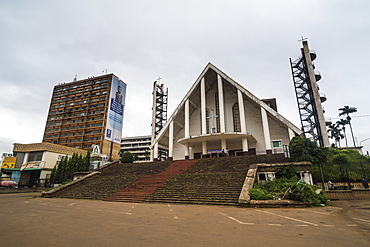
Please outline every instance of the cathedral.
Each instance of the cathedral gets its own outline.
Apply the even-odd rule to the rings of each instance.
[[[152,137],[151,148],[151,160],[156,161],[162,159],[161,153],[165,152],[167,159],[172,160],[207,158],[213,157],[272,154],[288,152],[287,147],[292,138],[302,134],[301,130],[277,112],[275,99],[261,100],[228,76],[210,62],[205,68],[172,114],[158,133]]]

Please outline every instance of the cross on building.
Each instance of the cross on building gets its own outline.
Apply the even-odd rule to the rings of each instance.
[[[303,37],[305,36],[301,36],[301,39],[297,41],[300,41],[298,42],[302,41],[302,42],[308,39]]]
[[[160,84],[160,80],[162,79],[159,75],[157,80],[158,84]]]

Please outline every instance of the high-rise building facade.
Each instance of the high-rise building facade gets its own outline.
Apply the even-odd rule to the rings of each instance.
[[[43,142],[47,142],[82,149],[87,149],[92,148],[92,145],[99,145],[102,154],[107,154],[110,159],[118,159],[120,147],[125,99],[126,89],[126,84],[113,74],[108,74],[66,83],[61,83],[55,86],[53,92],[43,138]]]

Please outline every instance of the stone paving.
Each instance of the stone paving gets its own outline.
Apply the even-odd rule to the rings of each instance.
[[[41,198],[39,193],[0,194],[0,213],[2,222],[0,226],[1,240],[1,246],[151,246],[316,246],[369,246],[370,240],[370,201],[366,200],[340,201],[334,201],[333,206],[327,207],[297,208],[247,208],[204,205],[160,204],[138,203],[124,203],[100,201],[51,198]]]

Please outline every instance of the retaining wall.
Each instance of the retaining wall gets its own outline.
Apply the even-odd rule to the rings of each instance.
[[[351,190],[334,190],[326,191],[326,193],[329,199],[332,200],[339,200],[339,199],[343,200],[347,200],[366,199],[370,199],[370,189],[353,189]]]

